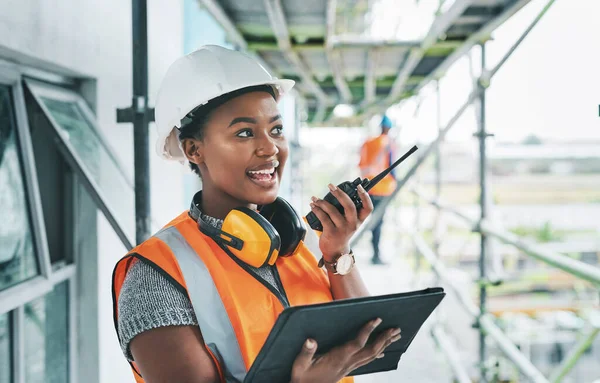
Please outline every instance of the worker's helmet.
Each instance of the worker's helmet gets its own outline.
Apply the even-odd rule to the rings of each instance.
[[[382,127],[384,127],[390,129],[394,126],[393,125],[392,120],[386,115],[383,115],[380,125]]]
[[[155,108],[155,119],[158,132],[158,139],[156,145],[157,154],[166,159],[184,161],[185,157],[179,144],[177,128],[181,128],[181,122],[187,114],[197,107],[215,98],[233,91],[248,87],[262,85],[272,85],[277,101],[294,86],[294,81],[274,77],[256,60],[245,53],[213,45],[206,45],[191,53],[178,59],[170,66],[161,84],[157,97]]]

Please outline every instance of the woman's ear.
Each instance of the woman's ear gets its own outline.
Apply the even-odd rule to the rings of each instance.
[[[203,162],[203,146],[200,140],[189,138],[185,138],[182,143],[182,148],[185,155],[189,162],[199,165]]]

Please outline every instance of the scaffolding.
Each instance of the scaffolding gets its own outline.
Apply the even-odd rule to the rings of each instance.
[[[348,28],[355,29],[355,22],[340,26],[338,14],[350,14],[356,16],[370,9],[374,0],[333,0],[317,2],[303,2],[275,0],[197,0],[199,4],[223,27],[231,44],[237,49],[246,51],[277,76],[295,79],[306,109],[307,123],[318,124],[327,121],[333,124],[362,124],[364,120],[398,102],[418,93],[421,88],[433,79],[439,78],[447,68],[531,0],[491,0],[482,5],[474,0],[438,0],[434,20],[422,41],[383,39],[376,40],[361,35],[351,34]],[[132,40],[133,94],[131,107],[117,109],[117,123],[133,123],[134,140],[136,243],[140,243],[150,236],[151,219],[149,182],[148,127],[154,118],[154,109],[148,105],[148,75],[147,0],[132,0]],[[340,103],[349,103],[355,106],[357,113],[352,117],[336,118],[332,110]],[[123,241],[127,248],[131,247],[129,241]]]
[[[600,292],[600,269],[562,254],[552,252],[526,242],[514,234],[494,226],[488,219],[489,210],[487,172],[486,139],[492,136],[486,129],[485,108],[485,93],[493,77],[553,4],[555,0],[550,0],[524,32],[497,64],[490,70],[486,70],[485,41],[481,41],[482,76],[477,79],[475,88],[470,94],[468,99],[449,121],[447,125],[439,130],[437,139],[423,151],[398,185],[394,193],[387,201],[388,205],[418,171],[420,167],[431,154],[436,153],[435,178],[435,196],[428,196],[416,187],[412,191],[417,198],[437,208],[438,213],[434,227],[438,225],[440,212],[448,212],[464,220],[480,237],[479,276],[479,306],[475,305],[469,296],[456,286],[438,255],[439,237],[434,235],[434,250],[429,246],[419,232],[420,225],[419,212],[415,213],[415,232],[412,236],[416,250],[431,266],[439,281],[455,295],[462,307],[474,321],[474,327],[479,331],[479,357],[480,381],[489,381],[490,370],[486,342],[487,337],[493,339],[506,358],[512,362],[527,380],[538,383],[550,382],[555,383],[561,382],[592,343],[600,331],[599,323],[591,323],[590,328],[579,340],[561,364],[556,367],[549,377],[545,377],[520,350],[495,322],[494,317],[488,313],[486,305],[488,285],[498,282],[491,280],[486,268],[487,244],[490,238],[495,238],[519,249],[529,256],[590,283]],[[441,168],[441,161],[439,149],[443,142],[445,136],[471,104],[478,102],[478,130],[474,135],[479,141],[479,198],[480,216],[475,219],[444,203],[440,200]],[[457,380],[461,382],[471,382],[467,371],[458,358],[456,349],[446,334],[442,323],[436,323],[430,333],[447,359]],[[385,205],[372,214],[372,218],[353,239],[352,244],[356,244],[365,232],[371,230],[370,222],[375,222],[382,216],[385,209]],[[417,210],[420,204],[414,203]],[[438,122],[440,108],[438,104]]]
[[[431,265],[438,282],[450,291],[473,320],[479,335],[479,381],[490,381],[490,359],[486,340],[490,338],[525,378],[533,382],[561,382],[600,332],[600,325],[596,324],[583,336],[564,360],[548,377],[544,376],[496,323],[487,308],[487,288],[495,282],[486,267],[488,241],[493,238],[517,248],[538,260],[588,282],[600,290],[600,269],[560,254],[545,250],[493,225],[489,218],[486,142],[492,135],[486,130],[486,90],[495,76],[556,0],[549,0],[537,16],[496,65],[488,71],[486,63],[486,42],[493,31],[525,5],[529,0],[494,0],[494,12],[483,13],[469,0],[456,0],[448,7],[440,0],[435,20],[423,41],[378,41],[336,35],[336,17],[340,1],[332,0],[320,4],[324,9],[323,23],[325,32],[321,41],[305,40],[297,33],[292,34],[289,15],[302,9],[300,2],[282,4],[282,0],[263,0],[264,14],[246,16],[241,12],[248,1],[214,0],[198,0],[223,27],[231,42],[239,49],[248,51],[275,74],[283,75],[293,72],[308,111],[310,123],[339,122],[332,116],[332,108],[339,103],[352,103],[358,106],[359,114],[350,123],[360,121],[418,93],[426,84],[439,80],[450,66],[477,45],[481,46],[481,73],[467,99],[445,125],[441,125],[439,83],[437,87],[437,138],[418,153],[418,157],[399,182],[393,194],[379,206],[352,239],[351,245],[356,245],[383,215],[386,208],[418,175],[419,169],[431,155],[435,155],[435,196],[428,196],[417,187],[413,188],[416,211],[422,201],[437,208],[436,228],[442,212],[449,212],[467,222],[479,235],[479,301],[477,305],[455,284],[438,255],[441,238],[436,230],[432,248],[426,243],[418,229],[421,225],[417,212],[412,240],[419,257]],[[479,145],[479,199],[480,213],[476,220],[440,200],[442,164],[440,149],[445,137],[463,114],[473,103],[478,105],[478,130],[474,135]],[[119,122],[134,122],[136,185],[136,237],[138,244],[148,236],[150,211],[148,189],[147,128],[153,114],[147,103],[146,0],[132,0],[133,7],[134,69],[134,95],[131,108],[118,110]],[[447,359],[457,380],[462,383],[472,380],[439,319],[437,315],[431,335]],[[350,66],[348,49],[361,50],[364,57],[361,65],[366,68],[364,77],[360,80],[362,90],[357,97],[356,82],[348,81],[347,71]],[[378,65],[384,57],[393,57],[397,73],[391,81],[378,81],[384,74]],[[256,37],[258,28],[252,29],[247,24],[265,22],[271,27],[273,41],[265,42]],[[473,31],[451,30],[458,25],[461,17],[479,18]],[[434,50],[439,53],[424,75],[415,75],[418,67],[422,69],[428,52]],[[319,80],[312,69],[325,62],[329,78]],[[463,40],[446,39],[449,33],[462,34]]]

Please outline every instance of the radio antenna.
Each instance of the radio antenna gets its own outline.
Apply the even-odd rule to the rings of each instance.
[[[395,162],[389,167],[376,176],[371,180],[364,186],[365,191],[369,191],[373,187],[387,175],[397,166],[407,158],[419,148],[415,144],[411,149]]]

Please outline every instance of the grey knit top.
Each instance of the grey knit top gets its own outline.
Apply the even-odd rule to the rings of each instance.
[[[118,300],[118,331],[122,350],[125,356],[129,361],[133,361],[129,346],[132,339],[139,334],[149,330],[165,326],[198,325],[197,320],[191,302],[188,297],[179,290],[164,276],[148,264],[135,258],[127,273]],[[263,279],[279,291],[282,291],[274,276],[272,267],[267,265],[261,268],[255,268],[248,266],[258,277]],[[224,221],[200,213],[200,218],[219,229]]]

